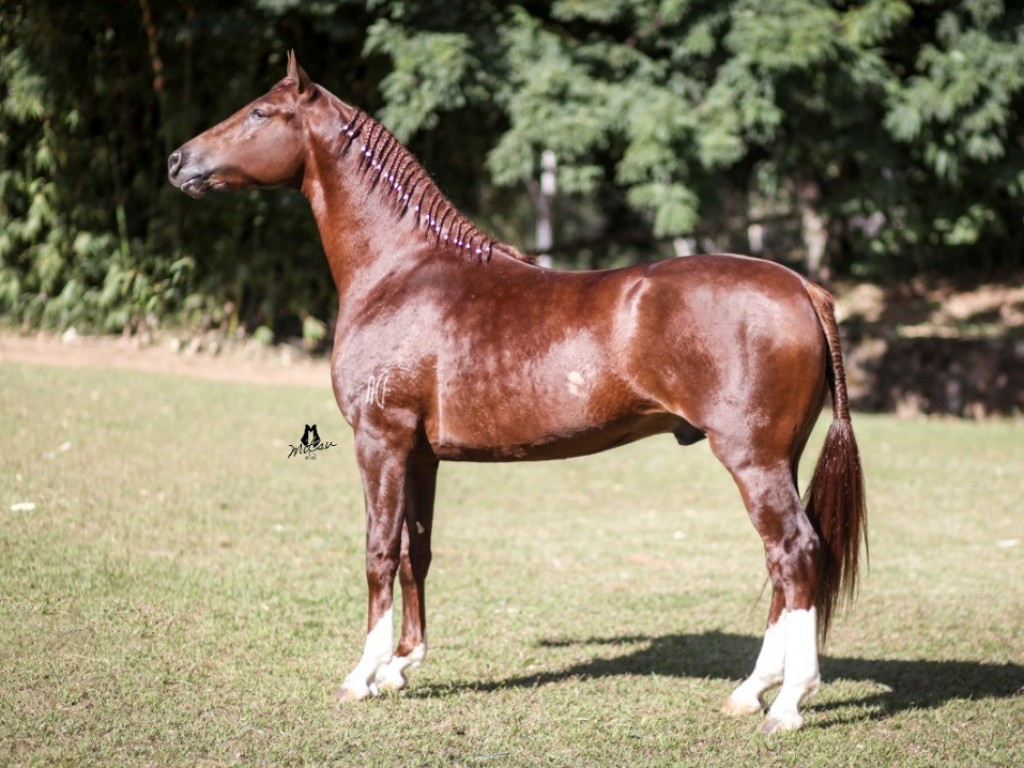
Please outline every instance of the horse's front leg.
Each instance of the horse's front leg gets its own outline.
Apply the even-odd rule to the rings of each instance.
[[[375,431],[373,435],[356,433],[356,453],[363,480],[366,512],[366,574],[368,589],[368,616],[366,641],[361,659],[345,680],[339,694],[343,701],[359,700],[378,693],[376,678],[378,671],[390,662],[393,656],[393,584],[400,562],[411,441]]]
[[[408,683],[406,671],[420,664],[426,656],[427,646],[425,598],[425,583],[431,560],[431,533],[438,464],[436,460],[413,460],[406,477],[405,518],[402,530],[402,541],[399,573],[402,595],[402,630],[397,649],[391,662],[379,669],[376,676],[376,683],[381,690],[399,690]]]

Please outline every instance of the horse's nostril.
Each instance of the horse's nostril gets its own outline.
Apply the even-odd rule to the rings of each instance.
[[[184,157],[182,152],[180,150],[174,152],[169,156],[168,161],[169,174],[173,177],[179,172],[183,164]]]

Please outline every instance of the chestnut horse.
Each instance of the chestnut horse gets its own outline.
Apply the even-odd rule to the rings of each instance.
[[[731,474],[764,545],[772,591],[767,630],[753,673],[730,695],[724,710],[732,714],[762,712],[766,690],[782,685],[762,725],[765,733],[801,727],[799,704],[819,686],[817,645],[840,602],[852,596],[857,574],[859,541],[866,531],[861,469],[849,415],[844,372],[832,300],[827,292],[775,263],[730,255],[679,258],[608,271],[566,272],[538,267],[512,246],[493,240],[457,211],[410,153],[378,122],[311,81],[289,52],[287,76],[264,95],[169,156],[170,183],[197,199],[208,190],[282,186],[300,189],[311,204],[339,297],[331,377],[340,411],[352,427],[366,503],[366,572],[369,596],[367,634],[362,657],[342,685],[341,697],[351,701],[407,685],[406,671],[424,660],[427,646],[424,587],[428,570],[436,477],[440,461],[510,461],[567,458],[597,452],[660,433],[672,433],[682,446],[707,438],[713,453]],[[797,466],[810,432],[830,393],[834,416],[804,506],[797,490]],[[397,574],[402,592],[402,633],[393,646],[393,586]]]

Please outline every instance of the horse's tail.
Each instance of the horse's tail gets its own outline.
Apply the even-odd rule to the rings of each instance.
[[[852,602],[856,589],[861,538],[867,551],[867,514],[863,476],[858,448],[850,419],[844,366],[832,297],[826,290],[808,282],[806,288],[826,338],[829,355],[827,373],[832,397],[833,419],[804,499],[806,513],[821,541],[817,570],[817,592],[816,603],[819,634],[823,643],[833,616],[839,604]]]

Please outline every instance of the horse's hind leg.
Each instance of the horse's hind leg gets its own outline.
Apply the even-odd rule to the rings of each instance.
[[[424,660],[427,650],[425,595],[425,583],[431,560],[431,532],[438,465],[435,460],[411,465],[406,478],[405,517],[402,533],[401,559],[398,572],[403,602],[402,630],[397,649],[391,661],[377,670],[376,683],[380,690],[399,690],[409,683],[405,671],[416,666]]]
[[[819,540],[803,509],[788,459],[771,462],[737,459],[712,438],[712,447],[732,474],[739,488],[751,520],[763,539],[769,576],[773,586],[773,598],[763,645],[753,673],[730,696],[724,710],[735,715],[762,711],[764,692],[781,683],[782,687],[768,714],[763,727],[765,733],[800,728],[804,722],[799,712],[800,702],[817,689],[819,682],[815,599]]]
[[[773,587],[772,603],[769,613],[768,624],[760,651],[753,671],[730,696],[723,708],[724,713],[739,716],[767,711],[764,694],[773,688],[782,684],[784,675],[785,651],[785,632],[780,620],[784,610],[784,599],[782,590]]]

